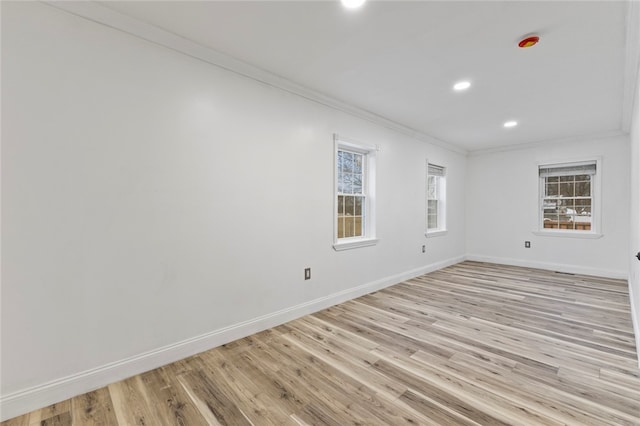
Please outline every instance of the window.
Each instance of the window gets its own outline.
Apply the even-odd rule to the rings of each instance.
[[[339,149],[337,155],[337,175],[338,193],[337,197],[338,207],[337,213],[338,219],[338,231],[337,238],[363,237],[364,229],[365,222],[363,221],[366,211],[366,195],[364,191],[365,178],[364,169],[366,154],[349,151],[345,149]]]
[[[375,217],[374,204],[375,149],[336,138],[335,173],[335,216],[334,249],[339,250],[376,244],[374,222]]]
[[[594,234],[598,229],[596,220],[599,212],[598,187],[599,189],[598,160],[581,162],[539,165],[538,169],[540,182],[540,230],[551,232],[590,233]]]
[[[445,168],[434,164],[427,163],[427,209],[426,213],[427,231],[427,236],[434,236],[446,232],[446,183]]]

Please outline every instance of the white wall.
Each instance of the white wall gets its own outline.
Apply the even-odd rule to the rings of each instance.
[[[638,354],[640,365],[640,262],[633,255],[640,252],[640,74],[638,72],[635,93],[635,97],[630,134],[631,150],[630,160],[631,180],[630,187],[631,189],[630,200],[631,207],[630,212],[630,243],[628,257],[630,259],[629,270],[629,287],[636,341],[636,347]]]
[[[548,143],[521,149],[472,155],[468,159],[466,229],[467,253],[471,259],[542,268],[560,271],[626,278],[628,269],[628,229],[624,224],[629,223],[629,142],[626,136],[558,143]],[[532,231],[537,230],[538,212],[538,163],[588,158],[602,156],[602,239],[589,239],[537,236]],[[524,248],[524,241],[531,241],[531,249]]]
[[[42,4],[3,2],[2,7],[2,414],[3,419],[156,366],[336,302],[461,259],[464,254],[464,211],[465,157],[362,120]],[[333,132],[378,146],[378,246],[339,252],[332,250],[333,214]],[[449,234],[428,240],[424,236],[425,157],[448,168]],[[312,267],[312,281],[302,281],[304,267]],[[428,244],[427,254],[421,254],[421,245]]]

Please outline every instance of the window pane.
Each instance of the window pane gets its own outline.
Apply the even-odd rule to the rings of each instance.
[[[591,212],[590,208],[584,210],[579,212],[575,215],[574,220],[577,222],[591,222]]]
[[[438,200],[427,200],[427,229],[438,229]]]
[[[358,174],[362,174],[363,170],[362,166],[363,164],[363,155],[359,154],[354,154],[354,173]]]
[[[557,176],[555,177],[550,177],[546,178],[548,183],[555,183],[559,182],[559,178]]]
[[[353,175],[349,173],[344,173],[342,179],[342,191],[338,191],[345,194],[349,194],[353,193]],[[340,181],[339,184],[340,186]]]
[[[428,214],[427,217],[427,228],[430,229],[437,229],[437,216]]]
[[[591,186],[590,182],[577,182],[575,188],[576,194],[574,195],[579,196],[584,196],[589,197],[591,194]]]
[[[363,211],[362,207],[364,199],[362,198],[364,197],[356,197],[355,200],[354,210],[354,214],[357,216],[362,216],[363,214],[362,210]]]
[[[354,222],[354,236],[361,236],[363,235],[362,224],[362,217],[360,216],[356,216],[353,218]]]
[[[339,217],[338,220],[338,238],[343,238],[345,235],[344,231],[345,227],[344,220],[345,222],[345,218],[343,217]]]
[[[338,174],[339,176],[342,172],[344,160],[344,156],[345,152],[343,151],[338,151],[337,160],[337,165],[336,165]]]
[[[358,174],[354,174],[353,176],[352,189],[354,194],[362,194],[363,190],[362,183],[362,175]]]
[[[559,187],[558,183],[550,183],[552,184],[547,183],[546,186],[546,196],[557,196],[559,193]]]
[[[428,196],[427,194],[428,199],[436,199],[436,193],[435,186],[430,185],[428,188]]]
[[[559,225],[558,226],[559,220],[559,215],[556,213],[547,213],[545,212],[543,220],[543,228],[553,229],[557,229]]]
[[[559,218],[557,213],[548,212],[550,213],[544,213],[544,221],[559,221]]]
[[[572,215],[568,214],[566,210],[567,209],[564,209],[560,211],[559,218],[561,224],[565,223],[569,223],[572,222]]]
[[[565,197],[573,197],[574,195],[574,184],[572,183],[560,183],[560,196]]]
[[[338,196],[338,206],[337,210],[338,216],[343,216],[344,214],[344,196]]]
[[[574,180],[574,176],[560,176],[560,182],[573,182]]]
[[[591,204],[591,200],[590,198],[588,199],[576,199],[575,202],[576,209],[580,210],[584,208],[589,208],[590,210]]]
[[[349,152],[343,152],[343,158],[342,171],[345,173],[353,173],[353,168],[354,164],[353,157],[354,154]]]
[[[428,200],[427,207],[427,214],[430,215],[437,215],[437,205],[438,201],[436,200]]]
[[[576,177],[575,175],[575,180],[578,181],[589,181],[591,180],[591,176],[589,175],[577,175]]]
[[[351,237],[355,236],[355,232],[354,219],[352,216],[347,216],[344,218],[345,228],[345,232],[344,237]]]
[[[591,206],[576,206],[576,214],[580,216],[584,216],[589,217],[591,216]]]
[[[353,216],[354,214],[354,198],[356,198],[352,196],[348,196],[346,197],[345,198],[345,215],[348,216]]]
[[[428,179],[428,183],[427,192],[428,190],[427,198],[430,199],[436,199],[437,197],[437,178],[434,176],[429,176]]]
[[[543,209],[547,210],[548,209],[557,209],[560,204],[563,200],[555,199],[544,199],[543,202]]]

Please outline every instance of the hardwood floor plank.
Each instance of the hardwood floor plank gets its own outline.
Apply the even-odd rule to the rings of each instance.
[[[115,415],[119,424],[127,424],[145,426],[145,425],[162,424],[160,419],[156,417],[154,410],[152,410],[149,404],[149,400],[139,375],[113,384],[108,386],[112,401]]]
[[[222,351],[213,350],[200,355],[204,360],[207,366],[206,370],[208,375],[214,380],[242,411],[254,425],[265,424],[294,425],[295,421],[290,416],[291,411],[265,393],[264,389],[250,376],[251,371],[244,371],[231,363]]]
[[[618,371],[614,369],[604,368],[599,368],[599,377],[603,380],[626,387],[628,389],[632,390],[636,392],[640,392],[640,378],[636,372],[625,373]]]
[[[71,399],[72,417],[73,424],[97,426],[102,425],[107,425],[116,424],[117,420],[115,414],[114,409],[108,389],[106,387],[73,398]]]
[[[30,414],[29,421],[29,425],[40,425],[44,421],[51,418],[67,413],[71,410],[71,405],[70,400],[66,400],[46,407],[36,412]]]
[[[150,397],[150,404],[151,408],[163,422],[173,425],[197,425],[206,424],[205,418],[199,413],[179,382],[171,375],[167,373],[167,369],[156,369],[141,375],[141,379],[145,386]]]
[[[213,417],[217,423],[223,426],[240,425],[251,425],[245,414],[239,409],[210,377],[203,371],[193,371],[181,375],[178,379],[194,402],[200,409],[200,414],[210,421]],[[206,407],[207,411],[201,408]]]
[[[30,415],[28,412],[27,414],[15,417],[4,422],[2,422],[2,426],[29,426],[29,419]]]
[[[477,425],[481,425],[484,423],[479,423],[459,414],[455,411],[448,408],[449,404],[443,405],[413,390],[409,389],[400,396],[399,400],[404,402],[440,425],[447,425],[451,424],[467,426]]]
[[[55,415],[42,420],[39,424],[42,426],[72,426],[72,418],[70,412],[65,412],[60,414]]]

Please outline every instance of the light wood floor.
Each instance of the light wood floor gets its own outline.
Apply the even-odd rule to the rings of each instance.
[[[2,425],[269,425],[326,424],[397,425],[404,424],[445,425],[640,425],[640,377],[634,343],[626,282],[622,281],[471,262],[466,262],[411,280],[204,353],[2,423]]]

